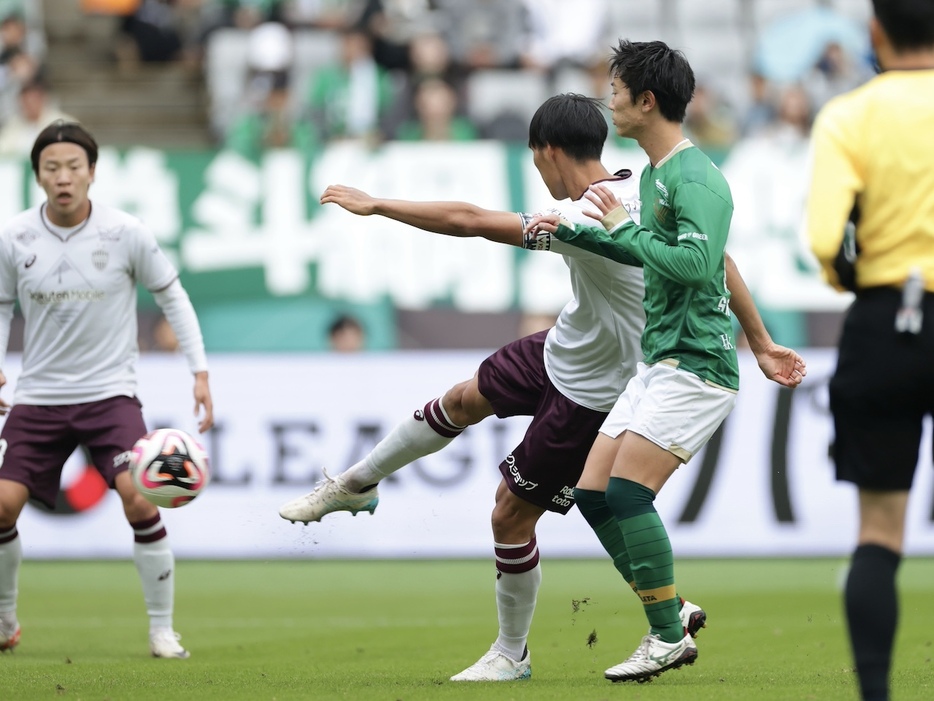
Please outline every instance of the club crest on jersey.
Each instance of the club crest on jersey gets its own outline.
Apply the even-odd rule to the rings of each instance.
[[[107,265],[109,258],[109,254],[104,250],[99,250],[92,252],[92,262],[95,268],[102,272]]]

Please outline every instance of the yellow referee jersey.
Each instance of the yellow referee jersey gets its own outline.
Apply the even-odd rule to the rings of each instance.
[[[829,283],[841,287],[832,265],[843,240],[845,226],[855,203],[859,206],[860,216],[855,235],[860,252],[856,265],[856,287],[901,286],[912,268],[921,268],[927,291],[934,291],[934,70],[904,70],[882,73],[857,89],[832,99],[818,114],[812,133],[812,169],[807,211],[807,235]]]

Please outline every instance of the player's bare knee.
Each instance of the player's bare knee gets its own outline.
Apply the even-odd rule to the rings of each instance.
[[[8,508],[2,503],[0,503],[0,532],[9,530],[15,526],[18,518],[18,513],[14,515],[13,510]]]
[[[158,514],[158,509],[153,505],[140,496],[128,502],[124,500],[124,511],[128,522],[133,523],[149,519]]]
[[[158,509],[139,494],[134,488],[123,485],[118,481],[118,485],[117,490],[121,498],[125,515],[128,521],[131,523],[151,518],[158,513]]]
[[[20,484],[4,481],[0,486],[0,531],[8,530],[15,525],[22,510],[28,498],[28,490]]]
[[[492,408],[487,400],[479,391],[476,378],[457,384],[444,394],[441,401],[444,410],[451,421],[460,426],[469,426],[477,423],[493,413]]]
[[[533,512],[526,508],[525,503],[510,493],[508,497],[498,499],[492,513],[491,522],[495,542],[507,544],[522,544],[530,541],[534,534],[536,525],[541,513]]]

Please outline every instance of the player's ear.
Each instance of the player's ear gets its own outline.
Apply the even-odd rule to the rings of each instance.
[[[638,103],[643,112],[649,112],[656,106],[656,97],[652,91],[646,90],[639,97]]]
[[[90,182],[94,182],[96,170],[96,161],[95,163],[89,165]]]
[[[872,16],[869,21],[869,32],[871,45],[876,54],[877,60],[880,48],[889,43],[888,38],[884,31],[881,24],[875,16]]]

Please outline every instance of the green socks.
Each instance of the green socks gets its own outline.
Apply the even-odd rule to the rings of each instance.
[[[631,573],[653,633],[659,636],[664,642],[672,643],[680,641],[685,635],[680,619],[680,600],[677,594],[674,582],[673,554],[667,532],[654,506],[655,493],[646,487],[626,479],[611,477],[606,494],[606,503],[617,521],[629,557]]]

